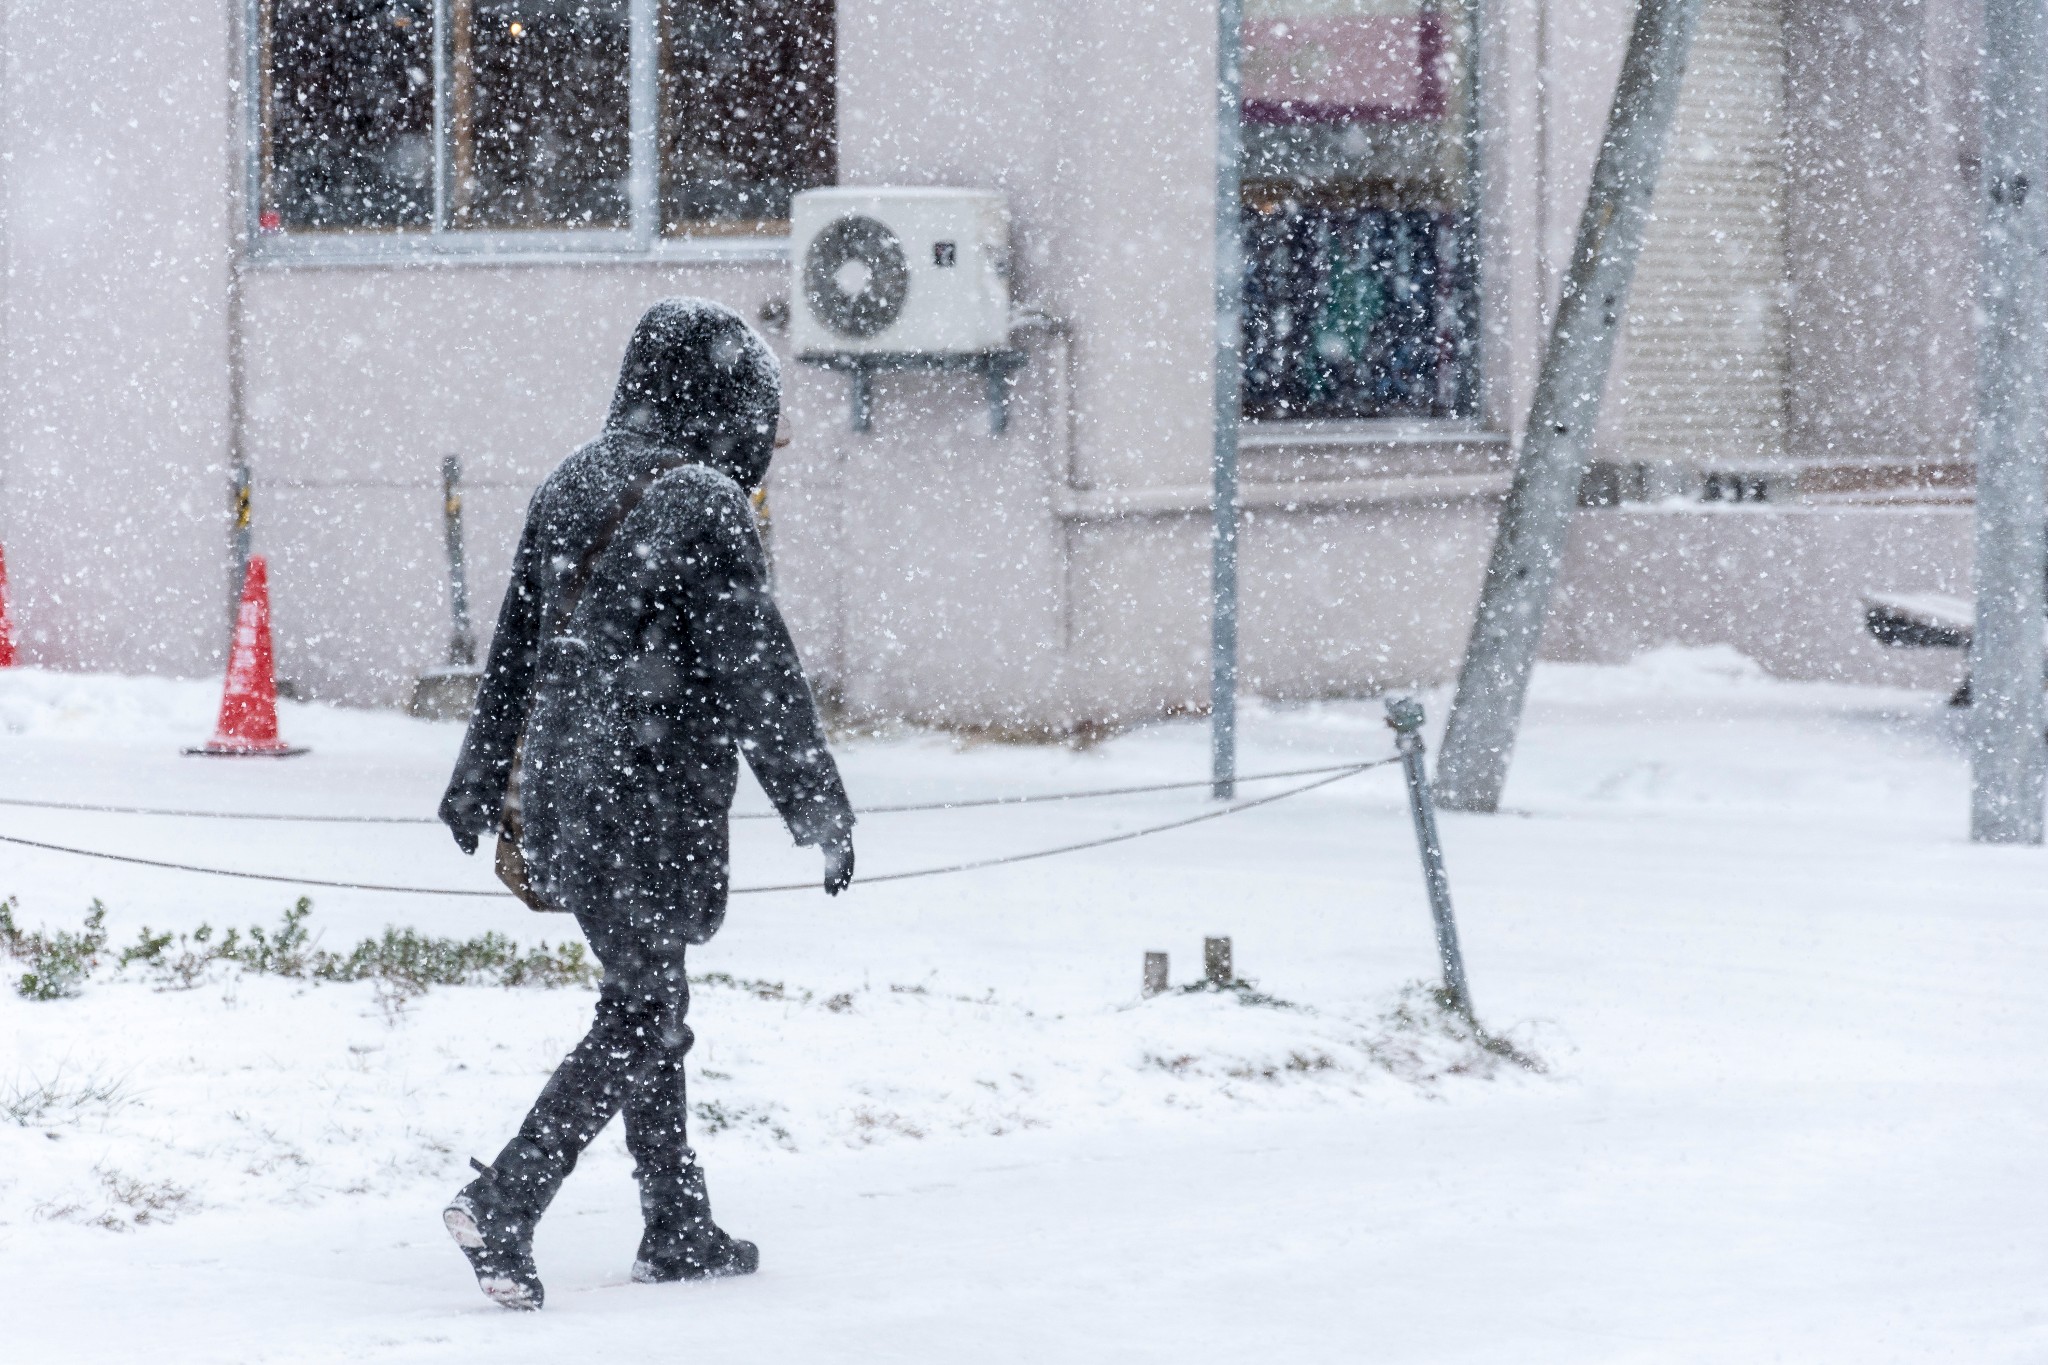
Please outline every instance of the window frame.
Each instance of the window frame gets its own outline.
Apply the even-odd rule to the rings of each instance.
[[[788,255],[788,233],[662,233],[659,157],[661,0],[626,0],[629,30],[628,85],[628,226],[621,228],[470,229],[449,226],[451,84],[447,72],[452,59],[452,0],[434,0],[433,209],[428,228],[353,229],[318,232],[265,231],[261,228],[265,167],[264,0],[243,0],[241,11],[243,161],[241,227],[247,257],[259,264],[339,265],[476,264],[781,262]]]

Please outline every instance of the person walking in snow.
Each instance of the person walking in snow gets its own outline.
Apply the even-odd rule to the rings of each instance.
[[[589,1142],[622,1109],[645,1225],[632,1278],[657,1282],[752,1273],[759,1252],[713,1223],[703,1174],[686,1139],[684,1058],[690,1047],[685,949],[714,935],[726,914],[730,807],[742,754],[798,844],[824,850],[824,889],[835,896],[853,877],[852,813],[795,649],[772,598],[748,496],[763,482],[777,439],[779,368],[763,342],[735,312],[705,300],[669,299],[648,310],[631,338],[603,434],[565,459],[534,494],[464,744],[439,814],[466,853],[497,830],[501,871],[529,903],[574,914],[604,972],[592,1029],[553,1074],[513,1138],[446,1207],[444,1221],[488,1297],[509,1308],[539,1309],[544,1296],[530,1250],[535,1225]]]

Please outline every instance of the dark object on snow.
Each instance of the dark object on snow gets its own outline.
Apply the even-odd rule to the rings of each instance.
[[[1970,649],[1975,621],[1975,607],[1969,600],[1937,594],[1870,594],[1863,596],[1865,626],[1874,639],[1888,647]],[[1972,699],[1972,680],[1967,674],[1948,700],[1951,707],[1969,707]]]
[[[640,1181],[645,1232],[631,1273],[636,1282],[653,1283],[703,1279],[752,1274],[759,1266],[759,1253],[755,1243],[731,1237],[714,1223],[702,1170],[693,1164],[679,1175]]]
[[[1969,649],[1974,622],[1974,608],[1967,600],[1934,594],[1871,594],[1863,598],[1866,628],[1877,641],[1889,647]]]
[[[532,1312],[543,1307],[544,1293],[531,1253],[533,1227],[537,1215],[524,1210],[500,1182],[498,1170],[471,1159],[480,1175],[455,1196],[443,1212],[444,1226],[469,1261],[481,1290],[501,1307]]]
[[[713,936],[724,918],[728,884],[728,816],[742,753],[799,844],[823,846],[826,890],[839,892],[852,877],[851,811],[794,647],[772,601],[748,496],[765,475],[775,442],[780,384],[773,356],[736,313],[702,300],[668,300],[648,310],[629,345],[605,433],[567,458],[534,495],[466,740],[439,814],[467,852],[498,824],[516,769],[524,874],[538,900],[574,913],[605,973],[591,1031],[557,1068],[513,1139],[491,1166],[487,1189],[528,1233],[596,1134],[622,1109],[660,1277],[750,1270],[756,1253],[714,1228],[686,1133],[684,1058],[691,1044],[684,950]],[[506,1274],[486,1216],[478,1232],[495,1274]]]
[[[727,881],[727,820],[741,751],[800,845],[824,845],[843,864],[853,819],[796,653],[767,589],[766,570],[746,497],[768,470],[779,406],[779,381],[773,357],[737,314],[714,304],[674,299],[653,307],[635,330],[604,434],[564,460],[533,498],[476,708],[440,814],[467,851],[496,826],[525,722],[519,779],[527,874],[544,900],[583,916],[656,909],[678,920],[692,943],[709,940],[724,916]],[[544,630],[581,559],[630,485],[680,456],[688,462],[656,477],[590,570],[588,584],[558,633]]]
[[[480,679],[480,670],[473,664],[450,664],[426,668],[416,677],[406,710],[409,715],[427,720],[459,720],[468,716],[473,706]]]
[[[1205,937],[1203,951],[1205,980],[1213,985],[1227,987],[1235,980],[1232,958],[1232,947],[1230,937]]]

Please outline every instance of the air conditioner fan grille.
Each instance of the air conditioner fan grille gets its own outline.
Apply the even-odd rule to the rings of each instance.
[[[813,239],[806,253],[804,273],[806,303],[816,318],[835,332],[854,339],[878,335],[896,321],[902,311],[910,282],[907,260],[897,235],[878,220],[858,214],[836,219]],[[851,263],[864,267],[864,279],[858,289],[847,289],[841,272]]]

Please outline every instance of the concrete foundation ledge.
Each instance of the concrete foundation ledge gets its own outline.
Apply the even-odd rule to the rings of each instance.
[[[1545,644],[1548,657],[1617,662],[1661,644],[1731,644],[1779,677],[1951,689],[1966,666],[1959,650],[1889,648],[1868,634],[1864,598],[1871,593],[1934,593],[1967,598],[1972,592],[1974,515],[1967,504],[1800,504],[1691,505],[1668,503],[1633,508],[1580,511]]]
[[[1242,483],[1238,494],[1241,509],[1265,511],[1326,510],[1391,506],[1407,504],[1442,505],[1504,496],[1512,479],[1508,472],[1273,483]],[[1211,515],[1214,503],[1208,486],[1189,485],[1145,489],[1070,491],[1056,506],[1057,516],[1068,522],[1112,521],[1126,518]]]

